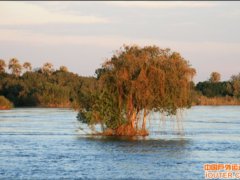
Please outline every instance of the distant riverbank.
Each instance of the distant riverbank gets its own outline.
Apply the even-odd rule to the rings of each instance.
[[[16,108],[62,108],[75,109],[77,108],[73,105],[69,103],[64,103],[62,104],[50,104],[44,105],[28,106],[16,106]],[[6,99],[5,100],[3,103],[1,100],[0,105],[0,110],[9,110],[15,107],[14,105],[13,107],[13,103],[12,103]]]
[[[208,97],[200,95],[195,98],[192,103],[192,106],[221,106],[236,105],[236,106],[240,105],[240,100],[234,97],[227,96],[223,97]],[[17,106],[15,107],[34,108],[64,108],[77,109],[77,105],[75,104],[68,103],[64,102],[65,103],[52,103],[40,105],[26,106]],[[8,110],[13,108],[14,107],[12,102],[11,102],[3,96],[0,96],[0,110]]]
[[[202,106],[206,105],[209,106],[207,105],[217,106],[234,105],[240,105],[240,100],[236,98],[228,96],[224,97],[213,97],[199,96],[193,103],[192,105],[195,106],[201,105]]]

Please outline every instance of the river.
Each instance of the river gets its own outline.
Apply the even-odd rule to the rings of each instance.
[[[155,123],[159,117],[153,115],[150,125],[151,133],[150,137],[139,139],[130,139],[108,138],[93,137],[85,135],[79,128],[79,124],[76,119],[77,113],[69,109],[39,108],[18,108],[10,110],[4,110],[0,111],[0,179],[58,179],[62,178],[71,179],[77,178],[88,179],[183,179],[204,179],[203,165],[206,163],[239,163],[240,153],[240,106],[197,106],[183,112],[182,120],[184,129],[179,136],[176,130],[177,126],[168,119],[163,123]]]

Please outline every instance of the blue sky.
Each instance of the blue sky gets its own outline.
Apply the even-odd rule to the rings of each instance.
[[[85,76],[94,75],[95,68],[97,68],[118,49],[124,44],[137,44],[141,46],[148,45],[156,45],[162,48],[170,48],[174,51],[180,52],[185,59],[197,70],[197,74],[195,78],[195,82],[207,80],[212,71],[217,71],[221,73],[223,80],[228,80],[232,74],[240,73],[240,2],[210,2],[206,1],[200,2],[191,2],[187,1],[183,2],[162,2],[145,1],[138,2],[134,1],[130,2],[123,1],[113,2],[54,2],[0,2],[0,58],[8,60],[13,57],[17,57],[22,62],[27,61],[31,62],[34,67],[39,67],[46,62],[51,62],[57,68],[61,65],[67,66],[69,70]]]

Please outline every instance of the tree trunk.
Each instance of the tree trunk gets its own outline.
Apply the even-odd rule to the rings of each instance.
[[[146,128],[147,112],[145,108],[144,110],[143,119],[142,125],[142,129],[145,130]]]
[[[134,130],[135,127],[136,115],[136,111],[133,111],[131,118],[131,125]]]
[[[137,111],[136,116],[136,130],[138,130],[138,128],[139,116],[140,115],[139,111]]]

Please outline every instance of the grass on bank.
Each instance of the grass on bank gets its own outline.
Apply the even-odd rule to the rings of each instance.
[[[222,97],[210,97],[202,96],[202,95],[198,97],[197,100],[194,101],[192,105],[194,106],[195,105],[208,105],[213,106],[230,105],[240,105],[240,99],[233,97],[228,96]]]

